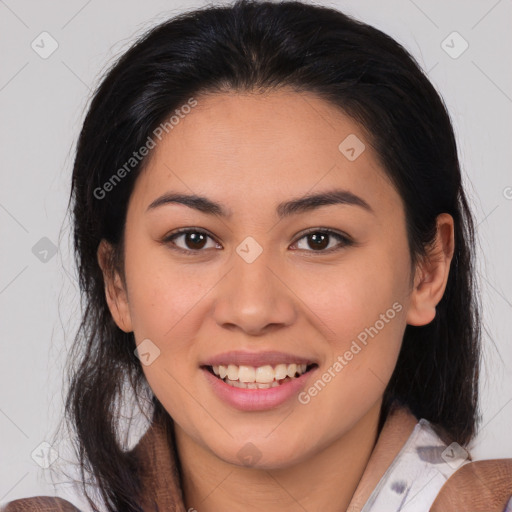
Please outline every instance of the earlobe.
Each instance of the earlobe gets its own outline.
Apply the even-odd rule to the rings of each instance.
[[[113,248],[106,240],[102,239],[98,247],[97,254],[98,263],[102,271],[105,285],[105,294],[107,303],[111,314],[117,326],[126,333],[133,331],[129,308],[127,293],[121,278],[118,272],[114,267],[112,258]]]
[[[446,288],[452,259],[454,251],[454,224],[451,215],[444,213],[437,217],[437,234],[435,242],[424,261],[418,266],[411,296],[411,304],[407,316],[408,325],[421,326],[429,324],[436,317],[436,307],[442,298]]]

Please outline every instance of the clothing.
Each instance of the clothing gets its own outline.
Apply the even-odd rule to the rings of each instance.
[[[427,420],[421,419],[416,425],[413,432],[376,487],[361,512],[424,512],[430,509],[441,488],[457,469],[463,465],[470,463],[467,451],[460,447],[447,448]]]
[[[472,462],[467,453],[457,446],[446,446],[426,419],[417,420],[405,407],[395,407],[388,415],[362,477],[347,511],[352,512],[495,512],[504,512],[510,497],[507,512],[512,511],[512,459],[506,459]],[[175,453],[168,445],[167,436],[161,425],[153,422],[134,448],[142,470],[143,493],[147,510],[151,510],[150,501],[155,500],[162,512],[186,512],[179,483]],[[1,508],[0,512],[82,512],[68,501],[58,498],[41,496],[12,501]],[[464,489],[463,496],[458,490]]]

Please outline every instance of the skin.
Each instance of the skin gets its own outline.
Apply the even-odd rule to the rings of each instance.
[[[116,324],[126,332],[134,332],[137,344],[148,338],[160,349],[160,355],[143,370],[152,390],[175,421],[178,452],[182,467],[185,505],[203,512],[223,510],[271,511],[339,511],[347,508],[377,440],[377,424],[383,393],[395,366],[406,325],[427,325],[435,316],[435,307],[444,294],[453,252],[453,219],[448,213],[438,216],[438,238],[430,256],[411,275],[402,199],[392,186],[359,124],[315,95],[283,90],[262,94],[228,92],[197,97],[198,105],[175,126],[152,151],[150,163],[138,178],[128,206],[125,233],[125,282],[118,272],[111,278],[106,265],[107,242],[100,243],[97,260],[104,271],[107,301]],[[373,325],[396,301],[403,307],[306,406],[293,399],[274,409],[255,412],[239,411],[220,400],[207,383],[200,365],[208,357],[231,350],[283,351],[315,359],[319,365],[312,383],[349,349],[358,334]],[[274,209],[279,202],[334,188],[346,189],[367,201],[374,213],[353,205],[329,205],[279,220]],[[232,215],[228,218],[205,214],[183,205],[169,204],[147,211],[148,205],[165,192],[194,193],[221,203]],[[211,234],[200,249],[186,235],[173,240],[177,246],[193,252],[184,256],[162,239],[178,228],[198,228]],[[333,236],[320,251],[303,233],[307,228],[329,228],[356,241],[345,247]],[[355,134],[367,147],[355,161],[349,161],[337,147],[350,134]],[[235,250],[250,235],[264,250],[250,265]],[[237,454],[248,441],[255,445],[261,457],[249,466],[243,466]],[[327,254],[327,246],[340,248]]]

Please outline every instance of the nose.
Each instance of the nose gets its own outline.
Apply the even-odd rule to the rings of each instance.
[[[286,277],[279,269],[279,265],[273,265],[264,250],[257,259],[249,263],[237,254],[233,254],[231,270],[221,280],[216,288],[216,297],[214,311],[214,319],[219,326],[232,330],[240,330],[247,334],[254,336],[260,336],[280,328],[288,327],[295,322],[297,315],[297,299],[288,285]]]

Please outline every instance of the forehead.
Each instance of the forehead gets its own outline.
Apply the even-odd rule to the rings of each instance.
[[[249,198],[262,203],[281,201],[284,196],[296,196],[331,188],[345,188],[369,201],[385,202],[381,207],[394,208],[400,200],[385,173],[363,129],[340,109],[310,93],[300,93],[288,90],[281,90],[268,93],[242,93],[230,92],[198,96],[196,105],[165,133],[152,151],[148,165],[137,181],[133,195],[147,206],[157,195],[170,190],[209,196],[227,204],[241,204]]]

